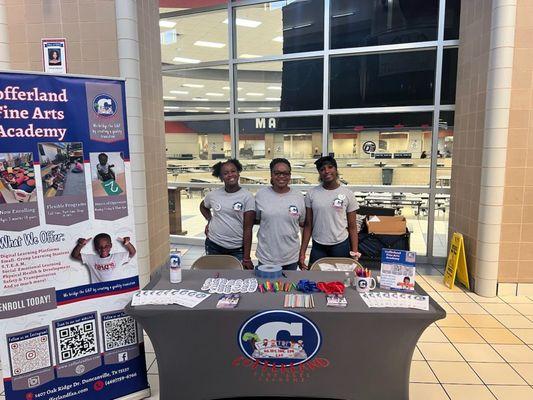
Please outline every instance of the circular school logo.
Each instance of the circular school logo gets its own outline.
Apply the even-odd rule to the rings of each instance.
[[[233,210],[236,211],[242,211],[244,206],[242,202],[235,202],[233,205]]]
[[[272,310],[257,314],[248,319],[241,327],[238,333],[238,343],[243,353],[249,358],[262,364],[278,367],[296,365],[306,362],[316,355],[321,345],[321,335],[316,325],[309,319],[292,311]]]
[[[365,143],[364,141],[362,148],[364,153],[368,154],[371,153],[375,152],[376,148],[376,146],[375,142],[371,141],[366,141]]]
[[[99,116],[106,117],[110,117],[114,115],[117,111],[117,103],[113,97],[107,94],[98,94],[93,100],[93,111]]]
[[[289,208],[289,214],[293,216],[299,216],[299,212],[298,207],[294,205],[290,205]]]

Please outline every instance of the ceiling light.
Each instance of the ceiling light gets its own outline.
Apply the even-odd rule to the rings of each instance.
[[[243,110],[243,112],[250,113],[254,113],[258,111],[254,110]]]
[[[185,95],[190,93],[188,91],[174,90],[170,90],[169,92],[173,94],[181,94]]]
[[[181,57],[174,57],[173,60],[175,62],[185,63],[192,64],[197,64],[201,62],[200,60],[187,58]]]
[[[264,93],[260,93],[251,92],[247,93],[246,94],[246,95],[251,96],[259,97],[264,96]]]
[[[209,99],[205,98],[197,97],[195,97],[191,100],[196,101],[209,101]]]
[[[177,106],[176,106],[165,106],[164,109],[167,110],[176,110],[181,108]]]
[[[202,88],[205,86],[202,84],[194,84],[187,83],[180,85],[184,87],[195,88]]]
[[[187,109],[189,110],[185,110],[185,112],[192,113],[200,112],[198,111],[200,110],[195,110]]]
[[[173,96],[163,96],[163,99],[166,100],[174,100],[177,98]]]
[[[210,92],[205,94],[207,96],[218,97],[222,97],[225,95],[222,93],[214,93]]]
[[[226,46],[224,43],[213,42],[205,41],[198,41],[194,42],[195,47],[196,46],[214,48],[222,48]]]
[[[215,110],[212,112],[217,113],[228,113],[226,111],[220,110]]]
[[[267,89],[272,90],[282,90],[281,86],[268,86]]]
[[[271,110],[274,108],[270,107],[259,107],[260,110]]]
[[[254,28],[255,28],[262,24],[262,22],[251,20],[240,18],[236,18],[235,21],[236,25],[239,26]],[[228,19],[224,19],[223,23],[228,24]]]
[[[204,110],[209,110],[212,108],[210,107],[202,107],[198,106],[194,108]]]
[[[246,101],[246,98],[238,98],[238,101]]]
[[[160,20],[159,22],[159,26],[163,28],[174,28],[176,26],[176,22],[169,21],[165,20]]]
[[[308,27],[312,25],[312,23],[305,23],[307,24],[303,24],[292,26],[293,27],[284,28],[283,31],[289,31],[294,29],[298,29]]]
[[[265,100],[270,101],[279,101],[282,99],[278,97],[268,97],[266,98],[265,99]]]
[[[283,36],[278,36],[276,37],[275,37],[271,40],[273,41],[283,43]]]
[[[248,54],[243,54],[239,56],[239,58],[248,59],[261,57],[260,55]]]
[[[229,86],[225,86],[221,88],[224,90],[230,90],[230,87]],[[237,88],[238,92],[239,91],[243,89],[240,87]]]
[[[333,17],[331,18],[339,18],[349,16],[355,15],[355,12],[348,12],[344,13],[331,16]]]

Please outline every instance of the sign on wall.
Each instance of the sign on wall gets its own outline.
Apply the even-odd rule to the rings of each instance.
[[[121,310],[139,287],[125,103],[124,81],[2,72],[0,79],[0,352],[6,399],[112,399],[144,391],[146,396],[147,381],[141,331],[133,319]]]
[[[57,74],[66,74],[67,72],[66,43],[66,39],[63,38],[59,39],[41,39],[42,47],[42,52],[44,72],[47,72]]]

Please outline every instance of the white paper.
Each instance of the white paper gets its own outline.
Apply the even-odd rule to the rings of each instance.
[[[415,294],[411,294],[391,292],[369,292],[365,293],[360,293],[361,298],[369,308],[410,308],[428,311],[429,309],[429,296],[423,296]]]
[[[194,307],[211,295],[209,294],[187,289],[181,289],[177,290],[141,290],[133,294],[131,306],[148,305],[161,305],[178,304],[190,308]]]

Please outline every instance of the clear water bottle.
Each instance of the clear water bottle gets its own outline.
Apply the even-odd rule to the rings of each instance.
[[[182,280],[181,257],[181,251],[175,249],[171,249],[170,256],[170,283],[180,283]]]

